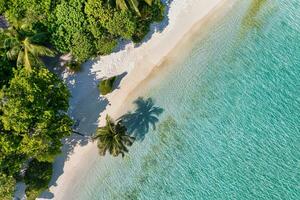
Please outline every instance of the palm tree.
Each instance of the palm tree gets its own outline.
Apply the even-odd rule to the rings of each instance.
[[[131,146],[136,138],[132,137],[131,137],[126,134],[126,130],[125,126],[123,126],[121,121],[120,121],[115,124],[115,123],[107,114],[106,119],[106,126],[97,129],[96,134],[93,138],[95,140],[96,138],[98,142],[98,146],[100,155],[104,156],[105,155],[107,151],[112,155],[115,157],[121,154],[123,158],[125,154],[125,153],[129,152],[127,146]]]
[[[134,10],[139,16],[141,16],[140,12],[138,6],[139,8],[139,3],[142,1],[146,2],[149,6],[151,6],[153,1],[154,0],[115,0],[115,3],[118,8],[122,10],[128,10],[130,8]]]
[[[26,69],[31,70],[32,66],[43,64],[39,57],[42,56],[46,56],[53,57],[55,53],[48,48],[37,44],[41,43],[44,38],[45,40],[46,33],[35,33],[29,30],[28,26],[26,24],[18,25],[10,27],[7,29],[0,29],[0,35],[1,33],[0,42],[0,49],[6,51],[6,55],[8,59],[17,61],[17,66],[24,66]]]

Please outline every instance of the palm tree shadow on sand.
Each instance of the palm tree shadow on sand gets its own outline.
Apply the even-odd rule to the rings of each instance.
[[[135,111],[131,112],[129,112],[119,118],[119,119],[126,128],[129,135],[134,137],[138,141],[143,141],[145,137],[145,136],[149,131],[152,126],[153,130],[157,129],[156,128],[156,124],[158,123],[159,119],[158,117],[163,113],[164,109],[157,106],[156,107],[152,98],[149,98],[145,99],[141,97],[140,97],[133,102],[136,106],[136,107]]]

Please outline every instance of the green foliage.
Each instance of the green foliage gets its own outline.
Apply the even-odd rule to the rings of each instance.
[[[12,176],[8,176],[0,172],[0,199],[3,200],[11,200],[13,197],[13,195],[15,187],[16,182],[14,178]]]
[[[141,16],[140,9],[139,11],[140,4],[144,2],[150,6],[152,6],[153,0],[115,0],[115,3],[118,8],[122,10],[127,11],[129,10],[129,8],[133,10],[138,16]]]
[[[92,41],[92,37],[88,34],[76,33],[73,35],[73,39],[72,41],[73,45],[70,50],[71,50],[72,55],[79,61],[77,62],[82,62],[95,55],[96,54],[95,50],[96,51],[95,47],[91,41]]]
[[[83,12],[84,8],[84,0],[71,0],[69,1],[62,1],[62,3],[57,6],[52,17],[52,22],[53,23],[49,24],[52,35],[52,42],[54,45],[60,52],[65,53],[70,52],[77,58],[80,63],[95,54],[96,52],[92,44],[92,38],[90,33],[86,29],[87,25],[87,21]]]
[[[7,59],[5,55],[3,55],[4,53],[5,52],[1,52],[1,49],[0,51],[0,88],[1,90],[2,86],[8,84],[8,82],[12,76],[13,72],[13,63],[12,65],[8,59]],[[2,56],[1,57],[1,53],[2,53],[3,53]]]
[[[98,9],[95,6],[95,4],[89,5],[91,4],[87,4],[86,11],[90,18],[94,18],[95,21],[100,20],[98,21],[102,24],[100,25],[105,28],[110,34],[121,37],[127,39],[131,39],[136,27],[136,21],[134,17],[133,17],[131,13],[123,11],[119,11],[112,9],[107,8],[107,9],[102,8]]]
[[[32,66],[41,65],[42,63],[39,58],[39,56],[49,56],[53,57],[54,55],[53,51],[52,51],[46,47],[37,44],[42,42],[45,38],[46,33],[38,33],[34,31],[29,27],[25,24],[20,24],[16,27],[10,27],[4,30],[1,30],[0,35],[1,33],[0,42],[0,47],[1,51],[6,53],[6,57],[10,60],[17,60],[17,66],[23,66],[30,70],[31,70]]]
[[[18,176],[19,173],[21,169],[23,163],[26,159],[24,155],[20,154],[20,152],[18,152],[18,145],[21,141],[21,137],[17,135],[13,134],[12,133],[11,135],[9,131],[4,131],[3,128],[1,121],[0,122],[0,173],[5,173],[11,175]]]
[[[68,99],[70,95],[66,87],[60,79],[45,68],[41,67],[37,67],[30,71],[20,67],[14,71],[14,76],[6,86],[4,86],[0,93],[0,174],[7,174],[11,176],[18,177],[21,170],[26,162],[30,160],[29,168],[26,170],[25,181],[28,187],[26,190],[27,199],[35,199],[41,192],[47,188],[52,172],[52,165],[51,163],[60,151],[61,145],[61,139],[71,134],[72,121],[66,113],[68,106]]]
[[[149,30],[150,24],[154,21],[161,20],[164,12],[164,7],[160,0],[68,0],[70,1],[62,0],[58,1],[48,0],[8,0],[6,3],[5,14],[8,18],[11,24],[15,25],[21,20],[31,25],[36,29],[40,31],[48,31],[51,35],[51,42],[56,49],[62,53],[66,53],[71,52],[78,62],[82,62],[91,57],[101,54],[110,54],[117,44],[118,39],[127,39],[136,42],[140,42]]]
[[[68,106],[68,99],[70,95],[65,85],[53,74],[43,67],[29,72],[23,69],[16,71],[13,79],[11,79],[9,87],[3,89],[1,95],[2,102],[0,108],[2,113],[0,119],[3,124],[3,129],[8,132],[11,132],[21,137],[21,139],[18,143],[18,152],[27,156],[35,158],[41,161],[47,161],[51,162],[60,151],[61,144],[60,140],[71,133],[71,128],[72,122],[66,113]]]
[[[113,90],[114,83],[116,80],[116,76],[103,80],[101,80],[101,81],[98,85],[98,87],[100,94],[105,95],[112,92]]]
[[[48,17],[50,14],[50,12],[52,0],[38,0],[40,1],[34,0],[5,0],[6,2],[6,7],[5,12],[6,16],[11,23],[13,23],[17,20],[21,20],[24,19],[29,23],[33,25],[42,24],[46,24],[47,22]]]
[[[33,200],[37,198],[41,192],[42,192],[48,188],[48,185],[51,179],[52,171],[52,163],[46,162],[39,162],[39,161],[35,159],[30,162],[27,170],[26,171],[24,179],[27,186],[26,191],[27,200]]]
[[[160,0],[153,0],[151,6],[150,6],[146,4],[142,4],[140,10],[142,17],[138,18],[137,21],[137,26],[134,34],[132,38],[133,41],[137,43],[141,42],[142,40],[150,30],[150,24],[153,22],[157,22],[162,21],[164,17],[165,7],[161,2]]]
[[[77,62],[73,60],[69,61],[65,64],[65,66],[69,71],[73,72],[77,72],[81,71],[81,67],[80,63]]]
[[[97,49],[97,53],[101,55],[105,55],[110,54],[117,45],[117,41],[113,35],[106,34],[102,34],[98,39],[94,41],[95,48]]]
[[[7,0],[0,0],[0,6],[1,4],[0,9],[0,14],[4,13],[7,8]]]
[[[95,48],[97,54],[104,55],[111,53],[116,46],[117,44],[117,37],[109,33],[106,29],[102,27],[99,20],[90,17],[89,19],[88,17],[89,22],[88,29],[91,33],[94,40],[91,42],[94,44]]]
[[[131,137],[126,134],[126,129],[124,125],[120,122],[115,123],[107,114],[106,119],[106,126],[97,129],[96,134],[94,137],[94,140],[97,140],[100,155],[104,156],[105,155],[107,151],[112,155],[116,157],[117,156],[121,154],[123,158],[126,152],[127,154],[128,150],[128,146],[132,145],[135,139],[135,138]]]

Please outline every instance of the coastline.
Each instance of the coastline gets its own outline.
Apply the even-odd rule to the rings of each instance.
[[[124,45],[124,49],[110,55],[101,57],[101,59],[93,62],[87,62],[84,66],[84,71],[78,74],[65,76],[66,81],[69,85],[72,95],[70,112],[71,116],[76,117],[80,122],[78,130],[87,134],[91,134],[97,126],[103,125],[105,115],[110,114],[113,118],[117,118],[124,112],[127,107],[128,100],[138,87],[142,89],[141,85],[151,77],[163,65],[169,60],[173,62],[174,55],[183,51],[179,49],[192,45],[191,36],[207,23],[206,19],[212,18],[229,1],[225,0],[213,0],[207,3],[205,0],[173,0],[168,14],[169,20],[167,25],[161,33],[158,31],[154,33],[149,40],[138,47],[134,47],[132,43]],[[54,165],[54,179],[51,184],[50,192],[54,194],[54,199],[66,199],[67,193],[71,190],[71,185],[80,180],[80,176],[84,176],[84,172],[90,167],[98,156],[96,144],[88,141],[84,144],[79,144],[74,136],[75,143],[71,152],[68,151],[69,147],[63,147],[63,154],[69,154],[66,156],[59,157],[57,162]],[[127,73],[116,90],[111,94],[107,96],[107,100],[99,99],[99,94],[96,87],[98,82],[101,78],[125,73]],[[97,105],[104,107],[99,110],[94,110]],[[230,1],[226,7],[230,7],[233,1]],[[99,105],[105,102],[105,106]],[[106,158],[100,158],[104,161]]]

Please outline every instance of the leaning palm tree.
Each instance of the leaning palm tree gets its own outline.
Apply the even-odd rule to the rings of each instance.
[[[121,121],[115,123],[107,114],[106,119],[106,126],[97,129],[96,134],[92,139],[97,140],[100,155],[104,156],[105,155],[107,151],[112,155],[115,157],[121,154],[123,158],[125,154],[125,153],[129,152],[127,146],[131,146],[136,138],[132,137],[131,137],[126,134],[126,130],[125,126],[123,126]]]
[[[134,10],[139,16],[141,15],[139,9],[139,3],[142,1],[146,2],[147,4],[151,6],[153,1],[154,0],[115,0],[115,3],[118,8],[122,10],[128,10],[130,8]]]
[[[6,51],[6,55],[8,59],[17,61],[17,66],[24,66],[26,69],[31,70],[32,66],[39,65],[43,63],[40,59],[40,56],[46,56],[53,57],[55,53],[48,48],[38,44],[42,42],[43,39],[45,39],[46,33],[33,33],[32,31],[28,31],[28,26],[24,25],[13,26],[6,29],[0,29],[0,35],[1,33],[0,42],[0,49]]]

